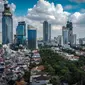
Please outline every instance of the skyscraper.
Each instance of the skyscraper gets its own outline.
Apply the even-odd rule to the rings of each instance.
[[[73,45],[77,45],[76,44],[77,37],[76,34],[73,34]]]
[[[25,44],[26,38],[26,25],[25,21],[20,21],[22,22],[18,22],[18,25],[16,29],[16,33],[17,43],[20,44]]]
[[[51,40],[51,24],[49,24],[48,35],[49,39],[49,43]]]
[[[63,44],[63,36],[61,35],[60,34],[57,38],[57,44],[62,46]]]
[[[51,41],[51,24],[50,24],[46,21],[44,21],[43,24],[43,40],[45,43]]]
[[[32,50],[36,49],[37,36],[37,32],[36,29],[32,26],[28,25],[28,48]]]
[[[4,5],[4,11],[2,13],[2,44],[14,43],[13,42],[13,23],[12,14],[10,10],[10,8],[6,2]]]
[[[49,22],[45,21],[43,23],[43,40],[44,42],[48,42],[48,29],[49,25],[48,27],[48,23]]]
[[[64,46],[66,44],[68,44],[68,29],[64,26],[63,25],[62,30],[63,42]]]
[[[73,43],[73,26],[72,22],[68,21],[67,22],[66,28],[68,29],[68,38],[69,36],[68,40],[70,45],[74,44]]]

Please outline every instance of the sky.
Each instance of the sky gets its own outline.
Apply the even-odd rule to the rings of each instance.
[[[78,11],[82,11],[80,10],[85,8],[85,3],[79,3],[85,1],[83,0],[74,0],[74,2],[71,0],[46,0],[49,1],[51,4],[52,2],[56,5],[57,4],[63,4],[61,5],[65,8],[63,9],[66,10],[69,12],[73,13]],[[17,8],[15,12],[15,13],[17,16],[22,15],[26,15],[27,13],[28,8],[33,8],[34,5],[38,3],[36,2],[39,0],[20,0],[22,1],[18,0],[9,0],[9,3],[14,3],[15,4]],[[81,2],[76,2],[79,1]],[[83,11],[85,11],[84,9]]]
[[[55,37],[59,36],[57,35],[62,35],[62,26],[65,26],[68,19],[69,20],[73,22],[73,28],[74,34],[77,34],[77,38],[81,38],[85,37],[85,0],[8,0],[10,8],[11,8],[11,11],[13,15],[13,19],[14,23],[13,22],[14,35],[16,32],[16,27],[19,21],[24,21],[22,20],[26,21],[26,23],[31,25],[37,28],[37,31],[38,35],[37,33],[38,38],[43,36],[43,26],[42,24],[44,20],[47,20],[52,26],[52,38]],[[2,9],[3,11],[3,4],[2,0],[0,0],[0,10]],[[2,21],[1,20],[0,18],[0,25]],[[0,29],[1,31],[1,26]]]

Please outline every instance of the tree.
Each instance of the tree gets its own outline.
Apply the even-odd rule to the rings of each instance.
[[[52,83],[54,85],[60,85],[60,80],[58,76],[54,76],[50,79],[50,83]]]
[[[47,48],[42,48],[41,50],[40,48],[40,53],[42,60],[42,62],[41,62],[45,67],[45,71],[49,73],[47,74],[49,74],[53,77],[55,75],[57,75],[59,77],[60,81],[64,81],[63,82],[65,81],[70,85],[74,84],[81,81],[84,83],[85,81],[85,76],[84,78],[85,74],[85,73],[82,67],[85,65],[85,57],[83,56],[80,57],[79,61],[72,61],[64,59],[63,57],[58,54]],[[56,81],[57,80],[52,78],[51,80],[52,84],[54,81],[54,85],[57,85],[55,83]],[[70,50],[65,50],[68,51],[70,54]],[[73,53],[72,51],[71,53]]]

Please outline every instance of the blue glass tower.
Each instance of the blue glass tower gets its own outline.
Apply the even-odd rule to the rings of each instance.
[[[36,44],[37,32],[35,28],[31,26],[28,26],[28,48],[32,50],[35,49],[36,49]]]
[[[18,25],[16,31],[17,43],[19,44],[23,44],[24,46],[26,39],[26,25],[25,21],[21,21],[23,22],[18,22]]]
[[[5,3],[4,6],[4,11],[2,13],[2,44],[14,43],[13,42],[13,23],[12,14],[10,10],[10,6],[9,8],[8,4]]]

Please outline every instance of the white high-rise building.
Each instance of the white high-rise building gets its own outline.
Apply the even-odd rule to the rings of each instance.
[[[76,40],[77,42],[76,38],[77,38],[76,34],[73,34],[73,45],[76,45]]]

